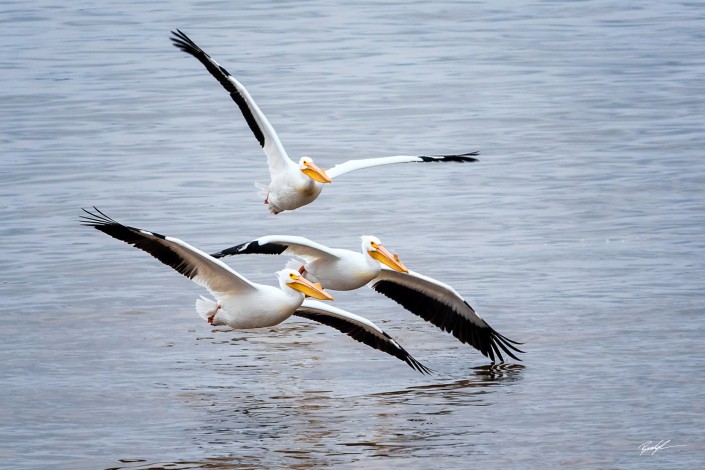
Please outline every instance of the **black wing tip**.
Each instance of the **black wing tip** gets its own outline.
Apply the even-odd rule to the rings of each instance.
[[[92,209],[96,212],[92,212],[84,207],[80,209],[88,215],[81,215],[79,218],[79,222],[83,225],[87,226],[91,226],[97,228],[101,226],[112,225],[121,225],[113,219],[102,212],[96,206],[92,206]]]
[[[184,33],[180,29],[176,29],[171,31],[172,36],[170,38],[174,46],[183,51],[190,54],[195,56],[199,54],[205,54],[205,52],[191,39]]]
[[[494,330],[492,330],[494,334],[503,340],[514,345],[522,345],[525,343],[512,340],[500,334]],[[523,353],[525,351],[522,351],[517,348],[512,348],[518,351]]]
[[[286,251],[289,247],[286,245],[281,245],[277,243],[267,243],[261,244],[258,240],[254,240],[246,243],[240,243],[240,244],[226,249],[216,254],[221,255],[220,258],[232,255],[249,255],[253,254],[262,255],[280,255]]]
[[[382,334],[391,341],[392,344],[397,348],[398,354],[395,354],[395,356],[402,360],[413,369],[425,375],[432,375],[435,371],[432,369],[425,366],[419,361],[416,359],[407,351],[395,340],[387,333],[382,330]]]
[[[261,244],[256,240],[244,243],[219,251],[221,252],[209,255],[215,258],[222,258],[226,256],[245,254],[255,254],[278,255],[282,254],[289,247],[286,245],[280,245],[276,243],[269,243]]]
[[[218,252],[210,254],[211,257],[218,259],[222,258],[227,256],[240,254],[240,250],[243,245],[245,245],[246,244],[241,244],[228,248],[224,249]]]
[[[419,372],[424,375],[432,375],[436,372],[432,369],[427,367],[417,360],[410,355],[408,355],[405,361],[411,368]]]
[[[93,227],[100,231],[112,236],[118,231],[126,230],[134,232],[136,231],[146,233],[161,239],[166,239],[165,235],[156,232],[143,230],[138,228],[125,225],[118,222],[110,217],[94,206],[93,207],[94,213],[84,208],[81,209],[88,215],[83,215],[79,216],[79,222],[83,225]]]
[[[514,352],[519,353],[526,353],[524,351],[514,345],[520,345],[524,343],[514,341],[496,332],[495,330],[488,326],[489,332],[489,347],[485,351],[481,351],[484,355],[492,360],[492,364],[496,362],[494,356],[496,354],[500,363],[504,363],[505,361],[502,355],[502,351],[516,361],[523,362],[520,358],[515,355]]]
[[[195,43],[183,32],[178,28],[170,31],[172,35],[170,38],[175,44],[179,43],[185,43],[190,45],[195,46]]]
[[[468,153],[448,155],[434,155],[420,156],[422,162],[456,162],[460,163],[471,162],[476,162],[479,160],[474,157],[479,155],[479,151],[468,152]]]
[[[79,218],[83,225],[90,226],[116,239],[124,242],[149,254],[161,262],[192,280],[199,273],[196,266],[187,262],[179,253],[171,249],[168,245],[168,241],[166,236],[158,233],[124,225],[116,221],[102,212],[97,207],[93,206],[94,213],[84,208],[82,210],[88,215],[83,215]],[[167,241],[155,241],[154,238]]]

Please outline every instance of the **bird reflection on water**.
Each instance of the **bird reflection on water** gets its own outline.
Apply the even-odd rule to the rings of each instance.
[[[351,456],[405,458],[415,456],[441,456],[447,446],[468,446],[468,453],[478,452],[473,442],[480,434],[497,431],[483,426],[481,407],[492,406],[494,393],[520,382],[525,366],[516,364],[497,364],[472,367],[469,378],[447,381],[437,377],[438,383],[411,386],[398,390],[348,396],[332,390],[312,389],[309,381],[291,377],[286,389],[278,388],[275,394],[249,387],[230,386],[206,387],[199,392],[184,393],[180,396],[189,406],[204,412],[200,428],[189,430],[195,447],[210,449],[217,457],[198,461],[152,462],[125,459],[113,469],[184,469],[195,468],[236,469],[286,465],[298,468],[310,468],[349,463]],[[326,381],[325,385],[337,386]]]
[[[433,393],[439,391],[454,391],[504,385],[508,385],[513,382],[519,380],[521,372],[526,368],[523,364],[502,363],[477,366],[472,369],[474,377],[469,379],[462,379],[450,382],[445,382],[429,385],[417,386],[409,387],[400,391],[384,392],[372,396],[408,395],[418,395],[426,393]]]

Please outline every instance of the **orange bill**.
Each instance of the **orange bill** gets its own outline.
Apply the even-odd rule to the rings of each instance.
[[[330,183],[333,181],[328,176],[325,171],[316,165],[312,161],[305,164],[306,168],[301,171],[314,180],[321,183]]]
[[[396,254],[392,255],[386,248],[381,245],[377,245],[376,251],[371,251],[370,256],[379,261],[390,268],[396,271],[406,273],[409,271],[399,259],[399,258]]]
[[[328,294],[321,286],[319,283],[312,283],[306,279],[302,276],[300,276],[287,285],[291,286],[290,287],[301,292],[307,296],[315,298],[321,300],[333,300],[333,297]]]

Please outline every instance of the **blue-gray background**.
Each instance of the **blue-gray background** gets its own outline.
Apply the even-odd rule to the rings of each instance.
[[[704,299],[705,145],[705,8],[697,2],[362,2],[333,6],[328,2],[110,2],[9,2],[0,5],[0,100],[0,249],[0,459],[6,468],[210,467],[394,468],[694,468],[705,459]],[[325,327],[296,320],[265,332],[215,332],[194,313],[193,301],[203,290],[139,251],[77,224],[80,208],[94,205],[125,223],[176,236],[209,251],[272,233],[301,234],[333,246],[357,249],[359,234],[376,234],[412,268],[455,286],[499,332],[525,343],[524,364],[488,372],[484,357],[369,290],[337,294],[336,304],[377,321],[437,374],[428,378]],[[181,28],[245,84],[274,125],[293,159],[308,154],[325,168],[350,158],[482,150],[481,162],[467,165],[402,165],[341,176],[312,206],[275,217],[268,214],[252,183],[268,179],[264,156],[232,101],[196,60],[170,46],[169,29]],[[255,281],[270,282],[285,260],[274,256],[228,260],[233,267]],[[677,447],[639,456],[641,443],[670,439]]]

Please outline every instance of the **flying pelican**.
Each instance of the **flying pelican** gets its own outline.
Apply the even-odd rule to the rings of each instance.
[[[450,333],[463,343],[470,344],[493,362],[498,358],[500,362],[504,362],[502,351],[512,358],[520,361],[513,352],[523,352],[515,346],[521,344],[498,333],[484,320],[475,311],[454,288],[442,282],[407,269],[396,254],[392,255],[375,236],[362,236],[361,253],[348,250],[328,247],[303,237],[271,234],[221,251],[210,256],[220,258],[231,255],[252,254],[278,254],[295,256],[305,261],[299,270],[301,274],[331,290],[353,290],[368,284],[373,289],[397,302],[406,309],[443,330]]]
[[[325,183],[331,183],[334,178],[351,171],[387,164],[417,162],[474,162],[479,151],[456,155],[409,156],[405,155],[347,161],[325,170],[317,166],[309,156],[302,157],[297,164],[289,158],[274,129],[244,86],[215,61],[184,33],[177,29],[170,38],[176,47],[198,59],[229,93],[237,105],[266,155],[271,178],[270,186],[256,184],[269,207],[270,212],[275,214],[288,210],[293,210],[313,202],[319,195]]]
[[[293,315],[309,319],[330,326],[367,345],[398,358],[419,372],[426,374],[432,372],[413,357],[386,333],[369,320],[341,309],[304,298],[308,296],[324,300],[332,300],[331,296],[319,285],[306,280],[300,273],[291,269],[284,269],[276,273],[279,281],[279,288],[250,282],[221,261],[179,239],[120,224],[94,207],[95,213],[83,209],[87,216],[81,216],[81,222],[144,251],[205,288],[212,294],[215,300],[208,299],[202,296],[196,302],[197,313],[214,326],[224,325],[236,329],[251,329],[278,325]]]
[[[330,248],[303,237],[282,235],[273,235],[259,238],[221,251],[210,255],[215,258],[220,258],[231,255],[252,254],[279,254],[295,256],[307,262],[299,267],[299,271],[302,275],[319,279],[321,284],[325,283],[325,289],[344,291],[355,290],[365,285],[380,275],[382,263],[394,270],[404,272],[408,271],[396,255],[392,255],[382,244],[378,238],[373,236],[362,236],[361,253],[344,249]]]

